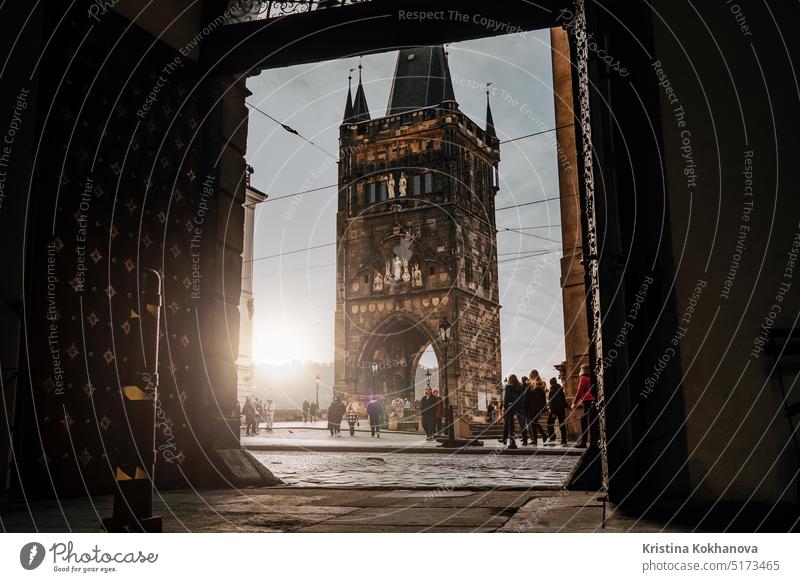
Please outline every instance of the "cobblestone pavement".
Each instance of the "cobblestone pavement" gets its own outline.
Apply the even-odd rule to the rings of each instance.
[[[381,432],[381,438],[372,438],[363,423],[352,438],[345,427],[340,437],[331,437],[325,428],[325,422],[319,422],[315,424],[275,423],[273,432],[268,432],[262,427],[258,435],[246,437],[243,432],[241,438],[242,446],[252,451],[261,450],[301,450],[318,451],[328,449],[378,450],[383,449],[424,449],[437,450],[439,443],[425,440],[425,434],[398,432]],[[571,447],[549,446],[527,447],[523,448],[520,444],[517,454],[531,454],[539,452],[558,456],[565,455],[580,455],[582,451]],[[467,452],[479,454],[488,454],[507,449],[495,439],[484,439],[484,447],[471,447]],[[443,450],[443,454],[451,454]]]
[[[309,487],[397,487],[443,489],[465,488],[474,489],[507,488],[558,489],[577,460],[576,456],[537,455],[527,456],[427,454],[404,454],[312,452],[273,452],[251,451],[253,455],[278,477],[290,485]]]

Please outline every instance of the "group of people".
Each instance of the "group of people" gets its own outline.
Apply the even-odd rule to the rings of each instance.
[[[336,395],[327,410],[328,429],[331,437],[341,437],[341,425],[344,418],[348,424],[350,436],[354,436],[356,427],[360,426],[359,415],[359,405],[355,402],[348,402],[346,405],[342,400],[341,396]],[[369,420],[370,426],[371,437],[380,438],[380,426],[382,421],[384,405],[379,397],[372,397],[367,404],[366,409],[366,413]]]
[[[259,430],[260,422],[264,421],[266,430],[272,433],[275,410],[275,406],[271,398],[264,401],[248,395],[240,412],[244,419],[246,430],[246,436],[257,435]]]
[[[511,449],[516,449],[515,432],[515,419],[519,424],[523,446],[527,445],[530,437],[530,444],[536,446],[540,435],[544,444],[556,444],[555,424],[557,420],[560,431],[561,445],[567,446],[566,416],[573,407],[583,406],[583,413],[581,419],[581,443],[577,446],[585,448],[593,422],[596,398],[591,389],[591,379],[588,366],[583,364],[578,389],[572,403],[568,402],[563,388],[554,377],[549,380],[549,388],[537,370],[532,370],[527,377],[523,376],[521,380],[513,374],[508,377],[504,392],[503,404],[504,414],[503,436],[500,441]],[[547,434],[538,420],[547,412]]]
[[[317,421],[318,404],[314,401],[309,401],[308,399],[304,399],[302,405],[302,414],[304,423]]]
[[[424,395],[420,401],[420,408],[421,422],[426,435],[426,441],[433,441],[436,435],[441,435],[443,422],[445,415],[445,410],[444,399],[440,397],[438,389],[433,389],[430,387],[426,387]]]

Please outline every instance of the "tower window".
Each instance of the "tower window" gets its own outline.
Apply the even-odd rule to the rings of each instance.
[[[419,174],[417,174],[412,177],[412,187],[411,191],[412,195],[420,195],[422,192],[422,176]]]
[[[432,173],[425,173],[424,176],[424,193],[429,194],[433,192],[433,177]]]
[[[379,182],[373,182],[368,185],[369,199],[370,203],[375,203],[384,201],[388,199],[388,193],[387,184],[384,180]]]

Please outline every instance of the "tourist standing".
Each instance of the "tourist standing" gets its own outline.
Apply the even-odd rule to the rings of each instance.
[[[310,420],[312,423],[316,423],[317,419],[318,405],[316,402],[311,402],[309,408],[309,412]]]
[[[266,429],[269,432],[273,432],[273,426],[275,411],[275,405],[271,399],[267,399],[266,403],[264,407],[264,413]]]
[[[263,406],[260,400],[256,399],[255,412],[254,424],[253,433],[257,435],[258,433],[260,423],[263,416]]]
[[[341,399],[341,397],[337,395],[334,400],[329,406],[327,415],[328,419],[328,428],[331,436],[339,436],[341,429],[341,425],[342,419],[345,413],[345,406]]]
[[[547,422],[548,437],[554,445],[556,439],[553,421],[557,420],[560,428],[561,443],[562,447],[567,445],[567,433],[565,420],[567,409],[569,408],[563,388],[558,382],[556,378],[554,377],[550,379],[550,386],[547,397],[548,406],[549,412]]]
[[[494,420],[494,414],[495,408],[494,401],[489,401],[487,405],[487,422],[488,424],[492,424]]]
[[[539,420],[547,405],[545,387],[545,383],[536,369],[530,372],[529,384],[529,388],[526,393],[525,404],[528,433],[533,446],[538,445],[538,436],[541,435],[543,442],[546,442],[547,438]]]
[[[436,413],[438,405],[438,401],[433,395],[432,388],[426,387],[424,395],[420,402],[420,409],[422,426],[426,434],[426,441],[432,441],[436,426]]]
[[[508,440],[508,449],[514,449],[518,448],[515,441],[514,428],[514,418],[516,417],[519,422],[521,430],[525,428],[524,405],[524,388],[516,375],[512,374],[508,376],[508,383],[505,387],[504,392],[504,419],[503,438],[500,440],[505,444]]]
[[[369,420],[370,425],[371,437],[380,438],[380,426],[383,409],[383,405],[379,398],[373,397],[369,402],[366,410]]]
[[[581,418],[581,444],[576,446],[582,448],[586,448],[593,426],[596,397],[592,392],[591,383],[591,378],[589,372],[589,366],[585,364],[580,367],[581,375],[577,391],[572,403],[573,407],[579,405],[583,405],[583,412]]]
[[[309,401],[306,399],[304,399],[302,405],[302,410],[303,422],[306,423],[308,422],[309,413],[310,405]]]
[[[256,410],[251,396],[247,396],[242,411],[245,417],[246,436],[250,436],[252,430],[253,430],[255,423]]]

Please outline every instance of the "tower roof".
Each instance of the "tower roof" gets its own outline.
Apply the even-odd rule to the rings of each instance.
[[[442,45],[419,47],[399,50],[398,58],[387,109],[387,115],[393,115],[438,105],[445,101],[455,101],[455,97],[446,54]]]
[[[487,88],[487,100],[486,123],[486,133],[488,137],[493,138],[497,138],[496,127],[495,129],[490,103],[490,92]]]
[[[359,81],[353,105],[353,109],[351,123],[358,123],[369,120],[371,119],[361,79],[361,65],[359,65]]]
[[[349,123],[353,116],[353,107],[351,87],[351,81],[352,77],[350,75],[348,78],[348,92],[345,107],[343,119],[343,123]]]

